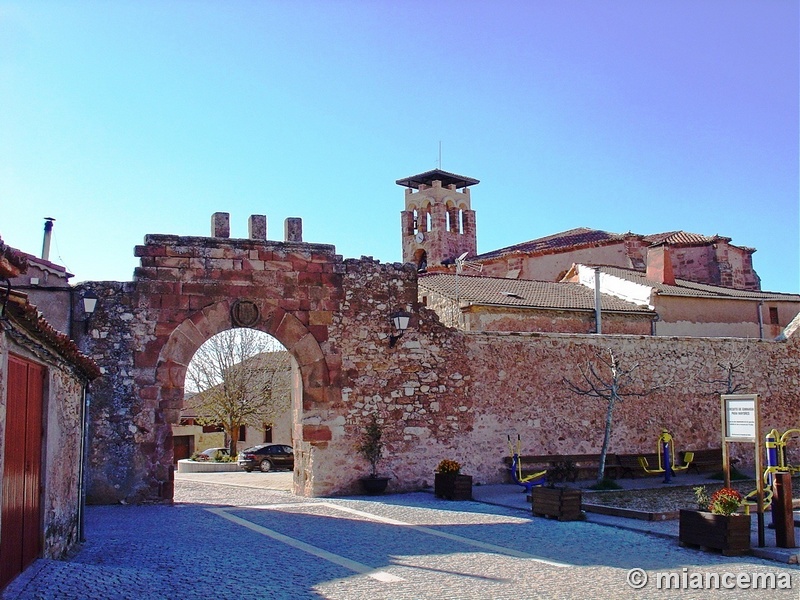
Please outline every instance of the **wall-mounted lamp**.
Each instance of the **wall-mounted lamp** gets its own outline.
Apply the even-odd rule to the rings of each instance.
[[[390,335],[389,340],[389,347],[394,347],[395,343],[402,337],[406,329],[408,328],[412,314],[406,311],[398,311],[390,316],[391,321],[395,331],[397,332],[396,335]]]
[[[82,299],[84,312],[84,322],[85,332],[88,332],[89,325],[88,324],[91,317],[95,310],[98,299],[97,295],[91,290],[87,290],[84,294]]]

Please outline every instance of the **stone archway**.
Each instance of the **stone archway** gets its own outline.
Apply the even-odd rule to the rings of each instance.
[[[216,333],[237,326],[249,326],[274,336],[289,351],[299,368],[301,395],[295,407],[293,438],[299,457],[294,492],[308,496],[328,495],[336,485],[314,470],[314,455],[327,449],[332,438],[331,421],[341,430],[340,420],[332,406],[341,400],[341,357],[332,337],[334,321],[341,312],[343,265],[333,246],[298,241],[274,242],[264,240],[148,235],[135,252],[142,260],[132,283],[97,282],[90,284],[100,298],[92,328],[82,339],[82,347],[101,361],[106,377],[92,390],[91,423],[89,502],[103,503],[171,500],[173,496],[172,445],[171,423],[177,423],[182,406],[185,371],[196,349]]]
[[[305,403],[313,404],[317,398],[324,397],[330,385],[326,360],[317,341],[305,326],[293,315],[273,306],[261,306],[256,302],[251,302],[258,316],[249,326],[272,336],[282,344],[294,359],[298,367],[300,378],[293,391],[293,436],[296,449],[296,460],[294,492],[303,495],[313,495],[314,491],[310,484],[313,480],[309,468],[307,443],[304,439],[304,429],[302,425],[302,410]],[[194,354],[203,343],[215,335],[234,326],[236,301],[223,300],[205,308],[176,327],[161,350],[156,367],[156,381],[159,388],[156,421],[164,424],[165,430],[161,436],[165,440],[171,436],[171,425],[178,422],[180,407],[176,411],[175,400],[180,397],[182,403],[186,370]],[[309,431],[309,438],[320,437],[312,426]],[[172,448],[168,441],[163,447]]]

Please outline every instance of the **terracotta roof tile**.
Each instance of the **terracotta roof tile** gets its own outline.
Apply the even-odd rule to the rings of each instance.
[[[723,240],[730,243],[731,238],[725,238],[717,235],[713,236],[708,236],[682,231],[674,231],[669,232],[647,235],[642,239],[652,245],[667,244],[674,246],[685,245],[698,245],[709,244]]]
[[[695,297],[726,297],[730,298],[787,301],[800,302],[800,294],[792,294],[752,290],[743,290],[677,279],[675,285],[670,285],[647,279],[644,272],[619,267],[601,266],[601,272],[629,281],[654,288],[658,294],[663,295]],[[593,265],[584,265],[590,267]]]
[[[458,276],[458,298],[478,304],[513,307],[544,308],[572,310],[595,310],[594,290],[576,283],[561,283],[476,276]],[[419,276],[419,286],[423,294],[427,290],[452,299],[456,299],[456,276],[452,274],[432,273]],[[653,313],[646,307],[642,307],[604,294],[601,299],[601,310],[634,313]]]
[[[27,295],[13,290],[8,299],[5,310],[13,319],[31,335],[45,343],[62,358],[74,366],[89,380],[93,380],[99,377],[101,373],[99,366],[90,358],[81,352],[75,343],[65,334],[52,327],[39,313],[37,307],[28,301]]]
[[[650,245],[657,245],[665,243],[676,246],[687,245],[698,245],[711,244],[719,241],[730,242],[731,238],[716,235],[708,236],[681,231],[674,231],[645,235],[629,232],[624,234],[620,234],[582,227],[574,229],[495,250],[478,255],[473,260],[483,261],[514,253],[529,254],[547,254],[568,251],[588,247],[594,247],[623,241],[632,238],[637,238]],[[747,251],[752,249],[741,247]]]
[[[624,235],[612,233],[600,230],[585,228],[577,228],[571,230],[517,244],[478,255],[474,260],[485,260],[516,252],[528,254],[543,254],[589,246],[598,246],[610,243],[622,241],[631,234]]]
[[[26,272],[28,267],[27,255],[5,244],[0,237],[0,277],[7,278],[12,278]]]

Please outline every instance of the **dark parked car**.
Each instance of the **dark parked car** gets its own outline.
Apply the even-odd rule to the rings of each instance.
[[[285,468],[293,471],[294,465],[293,447],[280,444],[263,444],[246,449],[238,454],[238,465],[248,472],[252,472],[255,469],[259,469],[263,472],[268,472],[277,468]]]

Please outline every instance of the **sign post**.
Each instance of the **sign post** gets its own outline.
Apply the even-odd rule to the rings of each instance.
[[[762,459],[762,453],[759,442],[760,420],[757,394],[721,395],[722,441],[723,467],[726,487],[730,487],[730,462],[727,444],[739,442],[754,443],[755,451],[755,464],[757,491],[757,506],[758,540],[759,547],[765,547],[764,534],[764,493]]]

